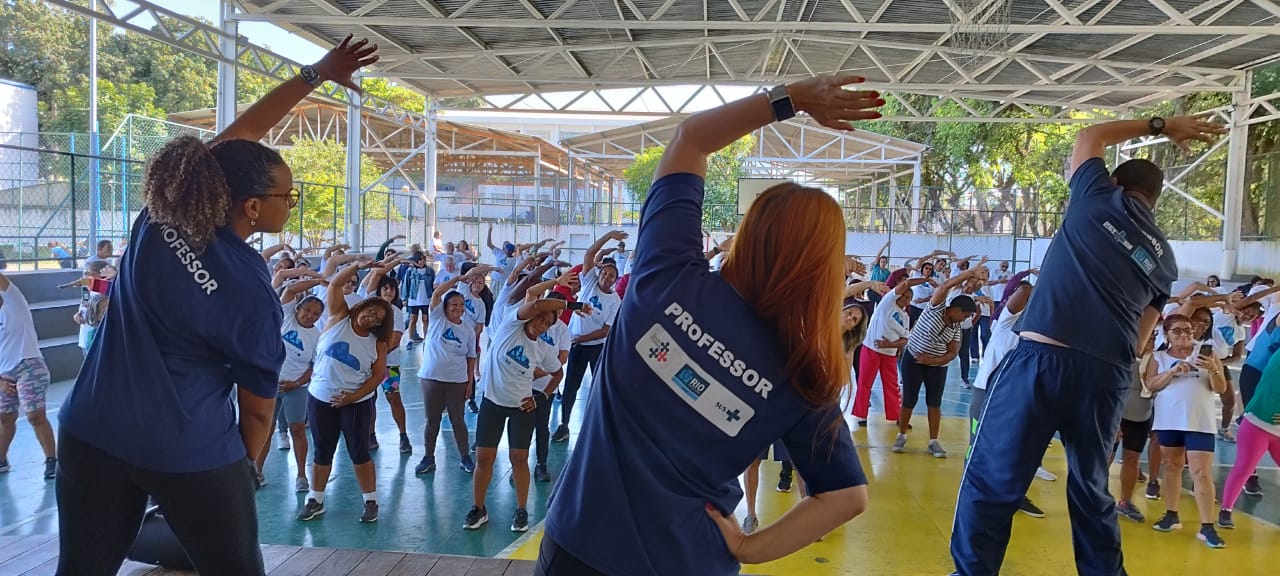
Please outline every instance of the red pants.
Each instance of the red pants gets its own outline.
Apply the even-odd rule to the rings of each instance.
[[[887,421],[898,421],[901,404],[901,393],[898,380],[897,356],[886,355],[876,352],[864,344],[860,352],[855,398],[852,410],[853,416],[864,420],[868,418],[872,388],[878,373],[882,381],[883,397]]]

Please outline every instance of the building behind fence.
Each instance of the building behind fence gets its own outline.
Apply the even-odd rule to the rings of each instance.
[[[120,152],[122,156],[91,156],[85,135],[32,135],[19,146],[0,145],[0,250],[10,267],[49,268],[60,265],[50,254],[49,242],[60,243],[81,258],[90,255],[91,190],[100,191],[99,238],[116,241],[118,250],[143,204],[144,155],[174,134],[114,139],[107,150]],[[490,225],[495,245],[508,240],[523,244],[549,238],[567,240],[565,259],[580,258],[583,250],[608,230],[623,229],[635,235],[641,207],[638,203],[617,200],[626,194],[602,188],[599,182],[553,177],[522,179],[444,174],[438,178],[436,227],[445,242],[465,240],[485,254]],[[892,194],[861,194],[842,197],[849,232],[847,253],[872,257],[887,240],[893,243],[887,254],[899,263],[936,249],[1030,265],[1035,260],[1036,240],[1051,237],[1060,222],[1060,214],[1051,212],[986,210],[934,206],[916,211],[888,200]],[[344,187],[297,181],[301,198],[282,234],[254,240],[264,246],[283,241],[295,247],[324,246],[345,241]],[[371,191],[365,194],[360,221],[364,250],[373,250],[384,240],[400,234],[406,238],[397,245],[429,245],[426,199],[405,189],[400,191]],[[724,238],[736,225],[736,220],[703,232],[706,248]],[[1210,240],[1204,230],[1170,230],[1171,239]],[[708,211],[736,213],[736,206],[708,205]],[[1171,209],[1198,210],[1195,206],[1170,202]],[[896,190],[898,199],[910,197],[910,190]]]

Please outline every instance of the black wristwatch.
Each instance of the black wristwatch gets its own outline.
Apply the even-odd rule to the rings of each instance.
[[[780,85],[772,88],[768,91],[768,95],[773,111],[775,121],[783,121],[794,117],[796,114],[792,101],[786,90],[786,87]]]
[[[1148,122],[1149,131],[1152,136],[1159,136],[1162,134],[1165,127],[1165,120],[1160,117],[1151,117]]]
[[[304,65],[299,70],[299,76],[313,88],[317,86],[323,82],[313,65]]]

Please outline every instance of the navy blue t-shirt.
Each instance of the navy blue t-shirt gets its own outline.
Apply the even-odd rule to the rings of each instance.
[[[284,350],[279,334],[283,313],[262,256],[228,229],[220,229],[201,255],[194,254],[177,229],[152,221],[144,209],[136,220],[112,290],[108,310],[71,393],[60,410],[61,430],[131,465],[159,472],[184,473],[213,470],[247,457],[232,403],[233,384],[264,398],[275,398]]]
[[[1097,358],[1126,369],[1133,365],[1139,320],[1147,307],[1161,309],[1169,298],[1172,282],[1177,278],[1177,267],[1173,251],[1155,222],[1152,210],[1143,202],[1127,194],[1113,182],[1102,158],[1092,158],[1081,164],[1073,174],[1070,183],[1070,201],[1062,226],[1055,236],[1044,258],[1036,287],[1015,330],[1040,333]]]
[[[785,372],[786,353],[773,332],[719,275],[710,273],[701,249],[702,179],[690,174],[673,174],[654,182],[642,213],[629,288],[607,342],[577,444],[550,498],[546,532],[556,543],[594,568],[614,575],[737,574],[739,567],[704,507],[710,502],[723,511],[734,511],[743,495],[737,477],[774,441],[781,438],[811,493],[819,494],[867,483],[847,426],[837,405],[814,408],[795,392]]]

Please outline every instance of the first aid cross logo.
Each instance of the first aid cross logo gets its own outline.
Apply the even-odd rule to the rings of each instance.
[[[649,357],[655,359],[659,362],[666,362],[670,348],[669,342],[662,342],[658,345],[649,349]]]

